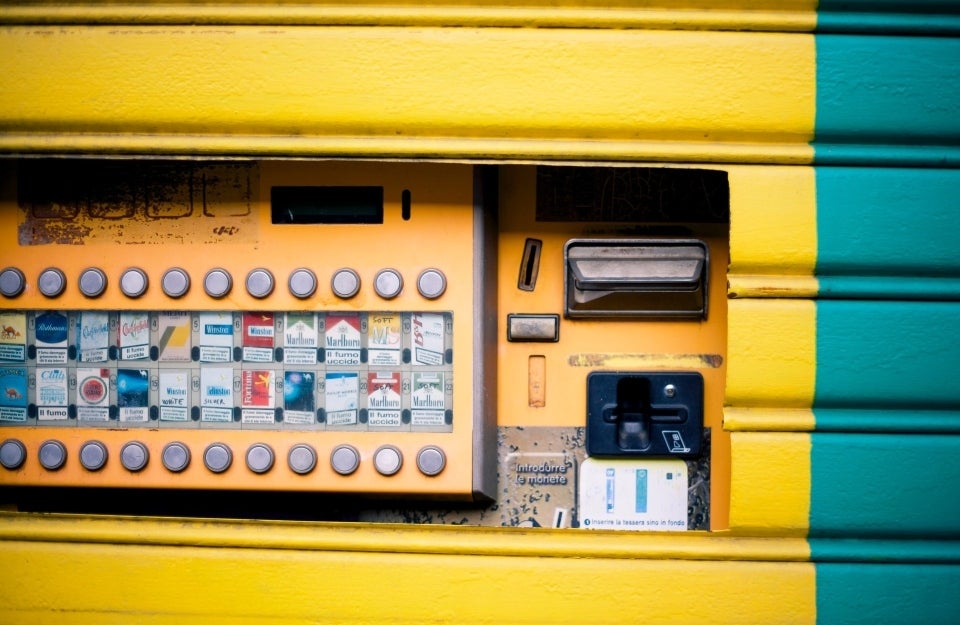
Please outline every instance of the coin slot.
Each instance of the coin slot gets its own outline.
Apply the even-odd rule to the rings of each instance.
[[[540,259],[542,247],[542,241],[537,239],[528,238],[525,243],[523,254],[521,261],[517,289],[525,291],[533,291],[535,287],[538,275]]]

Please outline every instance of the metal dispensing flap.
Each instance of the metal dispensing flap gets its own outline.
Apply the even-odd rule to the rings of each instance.
[[[566,279],[565,283],[566,315],[570,317],[618,316],[627,317],[668,317],[705,318],[707,313],[708,248],[702,241],[694,240],[570,240],[565,247]]]

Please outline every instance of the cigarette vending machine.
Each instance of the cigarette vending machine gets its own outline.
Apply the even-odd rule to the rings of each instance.
[[[381,164],[72,162],[24,161],[8,177],[3,209],[2,332],[2,482],[6,485],[384,493],[466,499],[492,495],[493,369],[495,312],[484,307],[491,295],[495,210],[485,206],[481,176],[471,168]]]
[[[138,493],[149,502],[230,495],[253,506],[258,494],[293,493],[298,507],[335,495],[338,507],[326,519],[655,530],[709,529],[725,525],[728,444],[721,428],[728,196],[726,172],[709,169],[311,161],[36,160],[8,161],[3,169],[0,278],[0,480],[5,498],[28,508],[58,510],[50,489],[68,489],[92,511],[113,492]]]

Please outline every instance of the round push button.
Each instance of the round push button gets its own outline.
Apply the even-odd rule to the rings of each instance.
[[[86,469],[90,471],[96,471],[102,468],[106,463],[108,456],[107,448],[104,444],[98,441],[88,441],[81,446],[79,456],[81,465]]]
[[[221,473],[227,470],[230,466],[232,462],[232,453],[229,447],[222,443],[212,443],[205,449],[203,457],[205,466],[213,473]]]
[[[88,297],[92,298],[100,296],[105,290],[107,285],[107,278],[105,273],[98,268],[88,268],[81,273],[78,282],[79,288],[82,294]]]
[[[440,270],[434,269],[426,269],[419,275],[417,283],[418,291],[424,298],[431,299],[435,299],[441,296],[444,292],[446,288],[446,280],[445,276]]]
[[[137,441],[132,441],[127,443],[121,448],[120,457],[121,464],[128,470],[132,472],[137,472],[143,469],[147,465],[149,458],[149,452],[147,448],[144,444]]]
[[[435,476],[442,472],[445,467],[445,454],[440,448],[433,446],[428,446],[421,449],[417,455],[417,465],[419,469],[424,475],[431,476]]]
[[[399,471],[402,465],[402,455],[399,449],[391,445],[384,445],[376,450],[373,459],[374,466],[378,472],[385,476],[389,476],[393,475]]]
[[[172,298],[180,298],[188,292],[190,287],[190,281],[189,274],[184,270],[180,268],[171,268],[166,271],[163,276],[161,282],[161,287],[165,294]]]
[[[185,444],[178,442],[171,442],[164,447],[161,457],[161,461],[165,468],[172,472],[177,473],[186,469],[190,462],[190,453],[189,449]]]
[[[304,444],[296,444],[290,450],[288,456],[288,464],[291,470],[302,475],[309,473],[316,467],[317,457],[315,450],[311,446]]]
[[[64,274],[61,270],[54,268],[48,268],[41,272],[38,278],[37,288],[45,296],[51,298],[59,296],[64,290],[66,286],[66,278]]]
[[[317,279],[315,275],[311,270],[305,268],[301,268],[293,271],[289,277],[288,286],[290,293],[296,297],[302,299],[308,298],[313,295],[317,287]]]
[[[21,294],[25,287],[25,276],[20,270],[12,267],[8,267],[0,271],[0,293],[6,297],[11,298],[15,297]]]
[[[217,268],[211,270],[205,275],[204,282],[204,291],[211,297],[218,299],[227,295],[232,290],[232,279],[230,273],[223,269]]]
[[[347,299],[356,295],[360,288],[360,278],[356,271],[348,268],[344,268],[335,272],[332,278],[331,287],[335,295],[343,299]]]
[[[274,285],[274,279],[272,274],[267,269],[260,268],[252,270],[247,276],[246,281],[246,289],[251,296],[260,299],[267,297],[273,291]]]
[[[42,443],[39,448],[38,455],[38,459],[41,465],[47,470],[54,471],[62,467],[66,460],[67,455],[67,451],[65,447],[60,441],[54,440],[49,440]]]
[[[264,473],[270,470],[274,463],[274,453],[268,445],[260,443],[255,443],[248,448],[246,456],[246,463],[248,467],[252,472],[260,474]]]
[[[385,299],[391,299],[399,295],[403,287],[403,282],[402,277],[399,272],[393,269],[384,269],[376,274],[374,281],[374,289],[378,295]]]
[[[138,298],[146,292],[148,285],[148,276],[144,271],[138,268],[130,268],[123,272],[120,279],[120,290],[127,296],[131,298]]]
[[[22,466],[26,459],[26,449],[23,443],[16,439],[8,439],[0,443],[0,465],[9,470],[15,470]]]
[[[333,451],[331,455],[331,465],[334,471],[342,475],[350,475],[358,468],[360,460],[359,452],[353,447],[349,445],[339,445]]]

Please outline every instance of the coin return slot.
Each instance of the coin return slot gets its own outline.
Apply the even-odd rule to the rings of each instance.
[[[570,240],[564,250],[566,270],[565,289],[565,312],[568,317],[651,317],[705,319],[707,315],[708,251],[706,244],[696,240]]]

